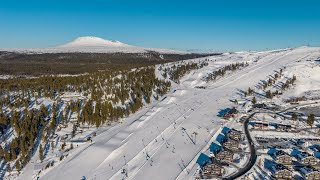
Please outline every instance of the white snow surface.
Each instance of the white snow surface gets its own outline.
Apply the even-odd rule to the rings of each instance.
[[[180,84],[174,84],[171,91],[163,101],[155,102],[145,107],[138,112],[128,117],[121,123],[105,130],[102,128],[93,139],[93,143],[87,142],[70,152],[69,156],[58,164],[41,174],[39,179],[81,179],[83,175],[88,179],[135,179],[139,180],[150,179],[192,179],[197,167],[195,160],[200,152],[206,152],[212,136],[223,124],[230,123],[217,117],[218,112],[225,107],[235,106],[228,100],[237,95],[239,89],[244,90],[255,85],[276,70],[283,67],[294,63],[298,60],[306,60],[310,54],[320,52],[320,48],[298,48],[279,51],[259,52],[246,52],[239,54],[228,54],[218,57],[208,57],[210,61],[208,66],[191,72],[183,78]],[[193,87],[202,83],[199,78],[206,72],[213,70],[220,64],[228,64],[239,61],[238,55],[244,62],[259,58],[258,62],[253,62],[247,67],[226,76],[214,82],[209,82],[206,89],[198,89]],[[32,163],[21,174],[36,174]],[[128,177],[121,173],[122,169],[126,169]],[[191,138],[195,138],[196,144],[192,143]],[[25,179],[31,179],[31,177],[21,176]],[[180,129],[186,128],[187,134]],[[192,135],[197,131],[197,136]],[[148,159],[146,154],[150,155]]]

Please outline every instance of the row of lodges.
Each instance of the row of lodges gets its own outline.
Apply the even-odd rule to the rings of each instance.
[[[294,162],[307,166],[308,165],[313,166],[319,164],[319,160],[315,155],[315,153],[311,153],[303,151],[297,150],[292,150],[290,154],[282,150],[272,149],[267,153],[273,158],[273,160],[276,162],[281,164],[290,165],[294,165]]]
[[[274,163],[266,161],[268,162],[264,164],[266,169],[266,166],[270,166],[268,168],[272,175],[270,176],[274,178],[274,179],[285,180],[291,179],[295,179],[293,172],[289,167],[282,164]],[[302,175],[303,179],[310,180],[320,180],[320,173],[319,169],[315,168],[311,166],[305,166],[296,168],[300,173]],[[269,165],[266,165],[267,164]]]
[[[241,132],[234,129],[231,129],[225,126],[217,136],[215,141],[211,143],[210,148],[209,147],[210,152],[209,156],[203,153],[198,157],[197,163],[199,164],[200,170],[199,175],[200,175],[199,179],[210,179],[216,177],[222,177],[225,172],[225,170],[222,164],[223,161],[232,162],[234,159],[234,151],[238,151],[239,149],[239,141],[243,140],[242,134]]]
[[[293,172],[289,168],[293,169],[297,169],[303,177],[305,179],[309,180],[314,179],[318,179],[320,180],[320,171],[312,166],[318,165],[319,161],[320,160],[310,153],[297,150],[293,150],[290,154],[282,150],[275,149],[271,149],[268,153],[272,158],[274,162],[269,162],[268,161],[267,166],[270,164],[275,164],[270,168],[268,168],[272,174],[273,177],[277,179],[292,179],[293,177]]]
[[[277,123],[268,123],[256,121],[250,121],[249,124],[250,125],[252,126],[252,129],[274,129],[278,131],[290,131],[294,128],[290,125]]]

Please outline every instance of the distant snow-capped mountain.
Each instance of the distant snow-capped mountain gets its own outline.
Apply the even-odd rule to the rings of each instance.
[[[163,54],[192,54],[189,52],[169,49],[147,48],[129,45],[121,42],[120,41],[108,40],[102,38],[91,36],[85,36],[83,37],[79,37],[65,44],[58,46],[50,48],[43,48],[21,49],[0,49],[0,51],[11,51],[23,53],[65,53],[72,52],[95,53],[115,53],[119,52],[124,53],[145,53],[149,51],[154,51]]]
[[[112,40],[107,40],[97,37],[90,36],[87,36],[83,37],[79,37],[72,41],[63,45],[57,47],[60,48],[71,48],[96,47],[106,47],[104,48],[111,47],[129,47],[130,45],[122,43],[123,42]]]

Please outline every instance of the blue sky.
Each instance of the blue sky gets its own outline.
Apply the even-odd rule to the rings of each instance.
[[[80,36],[96,36],[108,39],[118,40],[129,44],[150,47],[183,49],[182,50],[194,49],[224,51],[251,50],[259,50],[292,47],[305,45],[320,46],[320,3],[315,0],[255,0],[196,0],[192,1],[184,0],[163,0],[159,1],[145,0],[92,0],[88,1],[80,0],[28,0],[0,0],[0,48],[15,48],[48,47],[59,45]]]

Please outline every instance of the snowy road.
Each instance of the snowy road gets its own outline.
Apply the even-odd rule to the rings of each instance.
[[[243,175],[247,172],[253,167],[255,163],[257,158],[256,151],[252,138],[248,129],[248,125],[249,121],[256,113],[257,112],[253,113],[249,116],[247,118],[244,122],[244,127],[246,138],[248,139],[250,151],[250,157],[249,161],[246,165],[245,167],[241,168],[238,172],[227,178],[228,180],[232,180],[242,176]]]

